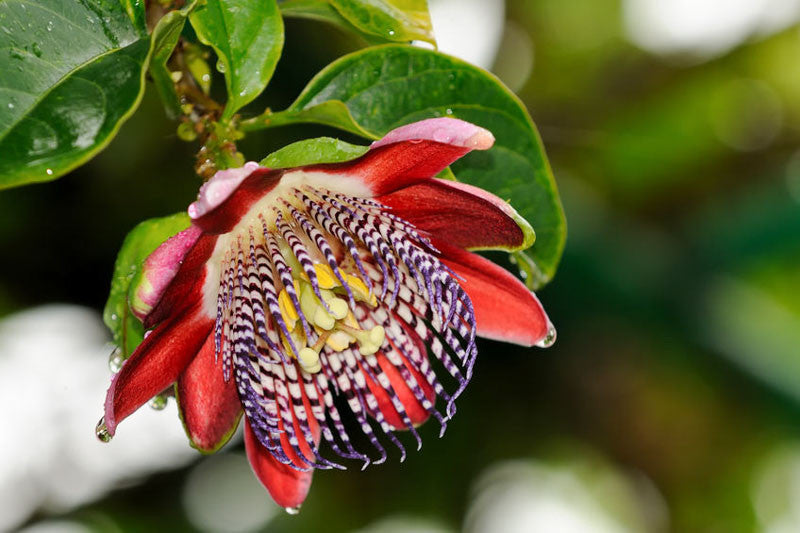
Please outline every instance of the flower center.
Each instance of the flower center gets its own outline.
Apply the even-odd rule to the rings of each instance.
[[[291,187],[265,209],[261,207],[226,238],[219,266],[219,283],[216,295],[215,349],[227,381],[233,371],[242,405],[256,435],[278,460],[299,469],[339,466],[319,457],[308,419],[314,419],[333,450],[343,457],[370,459],[353,448],[330,393],[342,393],[364,433],[385,459],[385,454],[365,415],[370,415],[397,446],[403,448],[391,431],[400,424],[415,433],[414,423],[401,397],[399,386],[444,426],[454,411],[453,399],[466,387],[475,359],[475,322],[471,302],[450,271],[436,256],[438,252],[414,226],[389,212],[389,208],[375,201],[307,185]],[[429,351],[460,384],[455,394],[448,396],[428,361]],[[399,420],[389,423],[385,418],[378,397],[390,403]],[[447,401],[447,415],[442,417],[435,408],[435,400],[427,390]],[[282,433],[302,462],[288,458],[280,441]],[[302,454],[298,445],[301,438],[313,449],[313,459]]]

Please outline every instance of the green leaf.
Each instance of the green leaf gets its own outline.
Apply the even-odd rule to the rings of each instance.
[[[367,138],[376,139],[380,137],[362,128],[353,117],[346,105],[339,101],[327,101],[304,109],[291,109],[279,112],[268,111],[264,114],[244,121],[240,125],[240,129],[245,132],[257,130],[287,124],[310,123],[322,124],[342,129]]]
[[[348,21],[363,32],[393,41],[401,41],[422,40],[435,44],[434,37],[426,0],[329,0],[331,5]]]
[[[490,191],[507,200],[536,230],[536,243],[526,252],[531,260],[525,263],[528,284],[535,288],[549,281],[555,273],[565,242],[566,224],[557,189],[538,132],[522,103],[495,77],[479,68],[437,52],[408,46],[387,45],[368,49],[343,57],[327,67],[315,77],[288,110],[278,113],[285,124],[294,116],[307,120],[322,106],[345,107],[348,113],[328,114],[319,122],[357,133],[357,128],[367,131],[367,137],[376,138],[401,125],[433,116],[451,116],[471,122],[492,131],[496,138],[495,147],[485,152],[472,152],[451,166],[458,179]],[[266,116],[253,119],[252,124],[270,119]]]
[[[166,65],[177,43],[189,15],[196,5],[195,0],[180,10],[172,11],[163,16],[156,25],[152,35],[153,49],[150,67],[150,73],[163,102],[169,117],[175,119],[181,115],[181,106],[171,74]]]
[[[282,148],[264,158],[259,164],[271,168],[283,168],[296,167],[314,164],[335,163],[343,162],[355,159],[363,155],[369,150],[369,146],[354,145],[331,137],[323,137],[299,141]]]
[[[141,322],[131,311],[129,305],[130,298],[138,283],[144,261],[159,245],[170,237],[187,228],[190,224],[190,219],[184,212],[173,215],[144,221],[137,225],[126,237],[116,260],[109,296],[103,312],[103,320],[112,332],[113,341],[122,351],[121,355],[123,359],[129,357],[142,340],[144,331]]]
[[[283,22],[275,0],[209,0],[190,15],[190,21],[201,42],[212,47],[218,56],[217,68],[224,73],[228,95],[228,101],[222,119],[229,119],[240,109],[259,95],[266,86],[274,71],[281,54],[284,40]]]
[[[435,44],[434,37],[426,0],[290,0],[280,4],[281,11],[286,16],[301,17],[325,21],[360,34],[370,42],[380,41],[399,42],[408,42],[415,39],[422,40]]]
[[[0,5],[0,134],[0,189],[29,183],[53,180],[85,162],[107,145],[138,105],[144,89],[144,76],[151,42],[143,25],[143,5],[140,1],[128,0],[124,4],[113,0],[86,2],[67,0],[3,0]]]

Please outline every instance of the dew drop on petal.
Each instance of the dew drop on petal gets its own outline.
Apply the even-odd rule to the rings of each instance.
[[[149,404],[152,409],[159,411],[165,409],[168,403],[168,399],[166,395],[160,394],[152,398]]]
[[[97,438],[102,442],[107,443],[111,441],[112,437],[109,432],[105,423],[104,417],[101,417],[95,429],[95,433]]]
[[[121,348],[118,347],[113,350],[109,356],[108,365],[111,372],[115,373],[119,372],[123,365],[125,358]]]
[[[546,348],[552,346],[556,340],[557,336],[556,330],[551,324],[546,335],[535,345],[541,348]]]
[[[300,511],[300,506],[295,506],[293,507],[285,507],[285,511],[290,515],[298,515]]]

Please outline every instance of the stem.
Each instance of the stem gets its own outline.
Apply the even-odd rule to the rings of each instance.
[[[268,108],[264,113],[255,117],[242,121],[239,125],[239,130],[243,132],[250,132],[288,124],[295,124],[303,122],[314,122],[310,120],[305,121],[301,119],[296,118],[296,113],[290,110],[274,112]]]

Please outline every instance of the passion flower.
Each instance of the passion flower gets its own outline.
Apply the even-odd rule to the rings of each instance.
[[[433,177],[470,150],[488,150],[495,140],[489,131],[459,120],[444,118],[420,121],[391,131],[355,161],[274,170],[251,163],[217,173],[200,191],[197,201],[188,207],[192,226],[163,243],[147,260],[131,306],[149,333],[112,380],[98,434],[106,440],[115,434],[119,422],[174,383],[181,416],[192,445],[203,452],[214,452],[229,439],[244,412],[246,451],[255,473],[278,504],[294,510],[306,499],[313,470],[344,467],[326,455],[377,463],[386,460],[386,441],[406,453],[394,430],[409,430],[422,445],[415,428],[432,415],[444,429],[455,412],[455,400],[470,381],[477,354],[475,335],[526,345],[550,345],[556,334],[535,295],[506,270],[467,250],[484,249],[518,250],[533,244],[533,230],[506,202],[478,188]],[[360,431],[372,448],[355,445],[350,435]],[[332,454],[323,455],[320,444],[323,439]],[[451,377],[440,381],[434,366]]]

